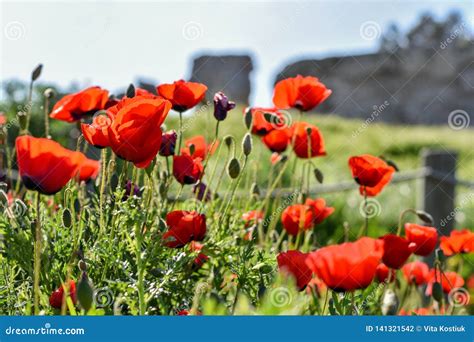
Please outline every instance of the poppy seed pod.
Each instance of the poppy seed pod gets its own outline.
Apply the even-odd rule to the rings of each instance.
[[[244,137],[242,142],[242,146],[243,154],[246,156],[250,155],[251,151],[252,153],[253,142],[252,144],[252,139],[250,133],[246,133]]]
[[[235,108],[236,105],[235,102],[229,101],[227,96],[222,92],[219,92],[214,95],[214,116],[218,121],[222,121],[227,117],[227,113],[231,110]]]
[[[229,163],[227,169],[228,174],[230,178],[234,179],[238,177],[240,173],[240,165],[239,161],[235,158],[232,158]]]

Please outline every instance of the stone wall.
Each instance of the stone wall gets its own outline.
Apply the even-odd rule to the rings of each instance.
[[[219,91],[223,91],[230,99],[239,103],[245,104],[249,104],[249,96],[251,91],[250,78],[250,74],[253,69],[253,64],[250,56],[244,55],[239,56],[235,55],[215,56],[204,55],[193,60],[192,74],[190,78],[191,81],[205,83],[209,89],[207,93],[208,100],[212,100],[214,94]]]
[[[382,53],[298,61],[285,67],[278,75],[276,81],[299,74],[316,76],[334,92],[331,96],[318,110],[324,113],[335,113],[344,117],[369,118],[375,115],[379,120],[395,123],[418,124],[447,124],[449,113],[458,110],[463,110],[473,123],[474,103],[474,44],[468,44],[461,48],[442,49],[424,48],[398,49],[394,54]]]

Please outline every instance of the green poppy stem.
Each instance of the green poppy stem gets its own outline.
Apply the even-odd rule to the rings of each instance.
[[[39,192],[36,195],[36,223],[35,228],[34,251],[34,314],[38,316],[40,312],[39,308],[40,292],[40,286],[41,260],[41,227],[40,208],[40,204],[41,196]]]

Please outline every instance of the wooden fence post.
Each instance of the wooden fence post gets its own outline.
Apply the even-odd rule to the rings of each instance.
[[[421,155],[423,162],[423,166],[427,169],[429,173],[423,180],[423,186],[421,194],[421,208],[433,216],[434,221],[434,225],[439,231],[440,235],[448,235],[452,229],[454,224],[455,206],[456,171],[457,157],[457,153],[453,151],[439,150],[431,150],[427,149],[422,151]]]

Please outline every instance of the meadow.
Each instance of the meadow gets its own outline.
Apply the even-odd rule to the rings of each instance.
[[[0,312],[5,315],[56,314],[83,315],[186,315],[295,314],[299,315],[404,314],[469,314],[469,291],[472,287],[472,230],[473,222],[473,202],[463,203],[456,217],[456,232],[462,232],[462,236],[439,237],[428,214],[417,209],[418,181],[390,185],[392,173],[420,168],[420,152],[426,148],[458,151],[458,177],[473,179],[472,130],[453,131],[450,127],[407,127],[319,114],[316,106],[331,94],[318,79],[297,77],[275,91],[274,103],[281,109],[251,110],[231,103],[224,94],[216,94],[213,101],[202,104],[206,86],[182,81],[158,86],[158,96],[130,86],[124,96],[107,106],[105,91],[94,88],[86,98],[82,93],[56,98],[43,89],[25,104],[26,111],[17,113],[11,103],[2,122],[4,181],[1,192],[4,211],[0,219],[2,242],[0,261]],[[309,196],[311,188],[319,183],[328,184],[355,180],[361,189]],[[300,99],[276,95],[289,87],[313,89]],[[375,198],[380,206],[375,216],[363,210],[369,198]],[[458,201],[469,194],[469,189],[459,187]],[[280,194],[279,188],[291,189],[291,193]],[[93,97],[101,98],[89,108]],[[426,256],[435,262],[427,266]]]

